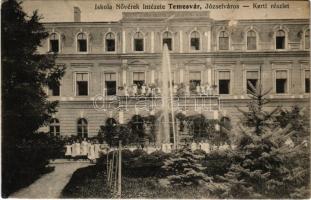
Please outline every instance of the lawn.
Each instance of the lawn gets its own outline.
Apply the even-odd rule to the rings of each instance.
[[[123,177],[122,182],[122,198],[181,198],[185,199],[186,198],[190,199],[197,198],[209,198],[206,189],[202,187],[182,187],[166,188],[159,185],[157,179],[154,177],[139,178],[129,177]],[[89,166],[89,167],[78,169],[73,175],[69,183],[67,184],[62,193],[62,198],[112,198],[112,197],[106,185],[106,173],[97,166]]]

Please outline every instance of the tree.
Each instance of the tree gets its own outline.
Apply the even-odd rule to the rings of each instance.
[[[197,153],[192,152],[189,148],[183,148],[185,149],[178,150],[164,161],[163,169],[167,175],[165,178],[169,184],[173,186],[177,185],[186,186],[195,185],[199,185],[211,181],[211,178],[207,176],[204,172],[206,168],[202,166],[202,159],[204,159],[204,155]]]
[[[64,73],[65,68],[55,65],[56,54],[40,54],[36,51],[42,40],[46,39],[48,35],[43,26],[39,21],[41,18],[36,10],[30,17],[22,10],[21,4],[13,0],[8,0],[2,3],[2,10],[1,14],[2,20],[2,27],[1,34],[2,44],[1,45],[2,65],[2,148],[3,174],[6,174],[6,179],[3,178],[3,185],[10,181],[8,176],[12,171],[17,169],[18,166],[12,164],[16,153],[17,145],[23,142],[23,140],[31,139],[38,128],[46,124],[50,119],[52,113],[56,112],[57,102],[51,102],[47,100],[47,96],[44,91],[45,86],[59,85],[59,81]],[[5,187],[3,189],[4,196],[7,191]]]
[[[31,134],[50,119],[51,113],[56,111],[57,102],[51,102],[47,101],[47,97],[44,91],[44,86],[59,85],[59,81],[64,73],[64,68],[55,65],[55,54],[38,54],[37,49],[40,45],[41,41],[47,38],[48,34],[45,30],[43,25],[39,22],[40,18],[36,10],[32,16],[28,16],[23,11],[21,7],[21,3],[18,3],[14,0],[8,0],[2,4],[2,81],[3,103],[3,125],[4,135],[6,138],[10,137],[13,139],[23,139],[27,134]]]
[[[263,92],[260,83],[256,88],[251,84],[252,91],[249,92],[252,99],[248,107],[248,112],[238,108],[243,114],[240,126],[240,133],[241,137],[237,149],[232,156],[233,162],[228,172],[223,176],[217,177],[220,181],[217,183],[208,185],[211,192],[222,198],[290,198],[291,194],[295,193],[294,197],[307,198],[309,194],[306,191],[309,178],[308,174],[309,166],[304,169],[301,167],[305,165],[295,163],[298,154],[306,152],[307,148],[302,144],[298,144],[291,148],[286,143],[287,139],[293,136],[296,132],[290,120],[286,126],[282,128],[276,120],[277,113],[279,112],[279,107],[269,112],[263,109],[264,105],[270,102],[264,97],[268,92]],[[303,161],[309,163],[308,159]]]

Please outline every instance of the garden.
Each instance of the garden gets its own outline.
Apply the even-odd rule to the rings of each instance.
[[[265,93],[261,91],[261,87],[257,86],[251,94],[252,99],[249,103],[248,110],[238,109],[242,116],[237,136],[240,136],[231,142],[236,144],[236,149],[216,150],[207,153],[201,150],[193,150],[188,146],[175,150],[170,153],[164,153],[160,149],[149,154],[139,148],[133,151],[122,149],[122,198],[306,198],[310,197],[309,133],[309,126],[306,111],[295,105],[290,111],[279,107],[266,112],[265,105],[270,102],[265,98]],[[113,151],[106,155],[102,155],[95,165],[77,170],[70,181],[62,192],[63,198],[116,198],[114,186],[107,182],[108,176],[107,159],[111,159]],[[207,137],[209,140],[215,137],[208,137],[205,132],[194,129],[196,134],[192,135],[194,139]],[[222,127],[222,134],[232,132]],[[195,123],[204,124],[196,119]],[[226,141],[231,137],[224,137]]]

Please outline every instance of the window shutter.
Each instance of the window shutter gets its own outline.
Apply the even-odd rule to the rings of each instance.
[[[305,73],[305,77],[306,79],[310,79],[310,70],[306,70]]]
[[[133,80],[145,80],[145,73],[143,72],[134,72],[133,75]]]
[[[82,81],[83,79],[83,74],[81,73],[77,73],[76,76],[76,81]]]
[[[258,79],[258,71],[248,71],[246,77],[248,79]]]
[[[190,72],[189,76],[189,80],[201,80],[201,73],[199,72]]]
[[[116,81],[116,73],[105,73],[105,81]]]
[[[256,37],[247,37],[247,49],[250,50],[256,50]]]
[[[277,71],[276,74],[276,79],[287,79],[287,71],[285,70],[279,70],[281,71]]]
[[[230,80],[230,71],[220,71],[219,74],[219,80]]]

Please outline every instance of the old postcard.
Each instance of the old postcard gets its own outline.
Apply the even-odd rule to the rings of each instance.
[[[268,198],[310,198],[310,7],[308,0],[268,0],[262,1],[240,0],[143,0],[4,0],[1,5],[2,107],[2,198],[122,198],[151,199]]]

